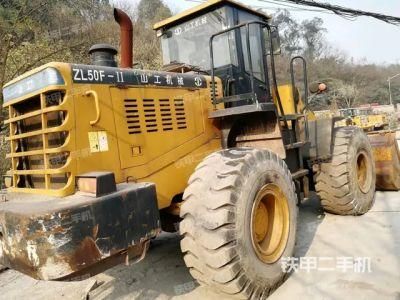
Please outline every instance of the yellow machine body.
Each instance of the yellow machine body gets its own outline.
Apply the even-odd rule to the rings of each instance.
[[[8,139],[11,144],[11,152],[8,156],[12,164],[12,169],[9,173],[14,182],[9,192],[23,192],[62,197],[75,193],[75,179],[77,175],[93,171],[113,171],[117,182],[154,182],[157,188],[158,205],[160,209],[168,207],[175,196],[183,193],[189,177],[198,163],[206,156],[221,148],[219,131],[209,116],[209,112],[214,110],[211,100],[211,85],[209,77],[205,88],[162,87],[151,85],[130,87],[105,84],[79,84],[72,81],[71,65],[62,63],[50,63],[32,71],[9,83],[9,85],[47,68],[53,68],[59,71],[65,82],[64,85],[50,86],[6,103],[5,107],[9,107],[9,119],[5,122],[10,125],[10,135]],[[291,85],[283,85],[278,88],[280,93],[285,114],[294,114],[295,103],[293,99]],[[24,152],[15,152],[17,140],[26,139],[29,144],[40,143],[40,147]],[[20,176],[30,175],[34,179],[35,188],[18,188]],[[37,98],[38,104],[22,114],[16,110],[18,103],[23,103]],[[53,92],[60,92],[63,98],[60,104],[49,106],[46,101]],[[29,170],[18,170],[19,158],[23,156],[27,156],[33,167]],[[30,125],[36,130],[18,134],[16,125],[20,121]],[[65,115],[63,122],[54,126],[53,118],[62,111]],[[62,133],[66,136],[62,143],[56,143],[54,135]],[[221,84],[217,79],[217,94],[222,95]],[[304,106],[301,100],[297,104],[299,112]],[[217,108],[223,108],[220,103]]]
[[[13,185],[8,191],[13,192],[24,192],[63,197],[75,193],[75,176],[92,171],[113,171],[117,182],[154,182],[157,188],[158,204],[161,209],[169,206],[173,197],[183,192],[189,178],[195,167],[204,157],[220,148],[220,136],[212,121],[207,118],[211,107],[209,77],[205,88],[160,87],[151,85],[130,87],[122,87],[106,84],[78,84],[72,82],[73,75],[69,64],[59,63],[49,63],[23,76],[29,76],[50,67],[58,70],[64,79],[65,86],[50,86],[9,102],[5,106],[9,108],[9,118],[6,122],[10,127],[11,152],[8,156],[12,163],[12,169],[8,174],[13,177]],[[34,150],[15,153],[16,141],[26,139],[30,144],[37,140],[41,146]],[[21,115],[15,108],[20,102],[31,101],[28,99],[37,99],[38,106]],[[28,174],[34,178],[36,188],[17,188],[20,177]],[[53,91],[61,92],[63,96],[61,104],[54,106],[46,106],[46,100]],[[28,156],[31,162],[32,170],[19,170],[18,165],[20,156]],[[31,125],[34,130],[18,135],[16,128],[18,120]],[[53,115],[61,112],[65,114],[64,122],[55,127],[49,125]],[[54,135],[61,132],[67,136],[64,142],[56,145]],[[67,180],[61,183],[55,179],[66,176]],[[61,160],[63,164],[58,163],[57,158],[66,158]],[[22,76],[9,84],[20,81]]]

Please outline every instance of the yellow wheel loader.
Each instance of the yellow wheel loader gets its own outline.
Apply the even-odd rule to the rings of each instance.
[[[132,69],[132,24],[126,14],[116,8],[114,15],[121,28],[121,65],[117,65],[115,48],[102,44],[90,48],[92,65],[53,62],[31,71],[6,84],[3,91],[8,117],[11,169],[5,179],[4,202],[0,203],[0,263],[36,278],[46,280],[80,280],[131,258],[143,259],[151,239],[163,230],[173,231],[180,220],[181,245],[185,263],[196,280],[226,294],[242,298],[265,298],[288,276],[280,263],[294,254],[299,203],[309,196],[311,190],[316,190],[326,211],[343,215],[360,215],[366,213],[374,203],[375,171],[371,147],[366,135],[357,127],[334,128],[336,119],[317,120],[307,109],[307,95],[300,97],[295,84],[277,86],[274,55],[278,52],[277,30],[269,25],[270,17],[230,0],[212,0],[155,25],[154,29],[161,41],[165,67],[163,71]]]

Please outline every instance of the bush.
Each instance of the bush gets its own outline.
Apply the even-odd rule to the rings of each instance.
[[[5,140],[6,134],[3,132],[1,132],[0,135],[0,181],[1,187],[3,184],[3,176],[10,168],[10,160],[5,158],[7,153],[8,153],[9,145]]]

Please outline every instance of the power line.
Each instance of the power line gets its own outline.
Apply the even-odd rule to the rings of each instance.
[[[325,14],[336,15],[338,14],[332,11],[321,9],[314,9],[306,8],[302,9],[298,7],[287,4],[283,4],[285,3],[285,0],[272,0],[275,5],[279,5],[280,6],[297,8],[301,11],[309,12],[313,12]],[[355,17],[348,16],[344,15],[339,15],[340,17],[341,17],[349,21],[355,21]],[[263,0],[257,0],[263,2],[272,3],[271,1]],[[285,8],[286,10],[290,10],[291,9]]]
[[[185,0],[188,2],[200,3],[204,3],[207,1],[205,0]]]
[[[321,9],[317,10],[318,9],[309,9],[296,7],[292,5],[280,3],[276,3],[277,1],[278,0],[273,1],[275,0],[267,1],[269,0],[257,0],[259,1],[267,3],[276,5],[285,7],[285,9],[290,10],[305,11],[322,13],[331,14],[335,14],[332,12],[326,11]],[[262,8],[261,6],[260,8]]]
[[[268,6],[256,5],[246,5],[249,7],[255,9],[277,10],[279,10],[283,9],[280,7],[284,7],[285,10],[292,11],[302,11],[315,12],[327,14],[335,14],[332,12],[327,11],[320,9],[321,10],[313,9],[309,9],[297,7],[287,4],[275,3],[274,1],[258,0],[264,2],[268,3],[279,6],[277,7]],[[195,3],[206,3],[206,0],[186,0],[184,1]]]
[[[330,11],[340,16],[353,19],[357,17],[364,16],[371,17],[384,22],[394,25],[400,25],[400,17],[391,16],[378,13],[365,11],[361,10],[353,9],[337,5],[331,5],[333,4],[312,1],[306,0],[274,0],[280,2],[290,3],[294,4],[299,5],[314,7]],[[258,0],[261,1],[265,0]]]
[[[399,26],[400,24],[400,17],[391,16],[378,13],[354,9],[349,8],[337,5],[333,5],[328,3],[316,2],[313,0],[258,0],[258,1],[281,6],[286,7],[287,10],[291,10],[306,11],[312,12],[334,14],[344,18],[350,21],[354,21],[357,17],[364,16],[371,17],[384,22],[394,25]],[[320,9],[302,9],[293,5],[293,4],[298,5],[318,8]],[[252,6],[253,8],[262,9],[277,9],[272,7]],[[207,1],[201,0],[185,0],[191,2],[203,3]]]

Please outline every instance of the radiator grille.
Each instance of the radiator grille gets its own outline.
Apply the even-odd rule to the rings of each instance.
[[[141,100],[135,99],[125,99],[124,102],[128,132],[131,135],[139,134],[143,132],[151,133],[158,132],[166,132],[174,130],[183,130],[187,128],[187,124],[185,108],[185,103],[183,99],[145,99]]]
[[[64,105],[65,95],[65,91],[53,91],[40,94],[12,105],[9,108],[9,118],[4,124],[9,124],[10,130],[10,134],[7,139],[10,143],[10,152],[6,157],[11,159],[13,182],[13,188],[35,189],[58,190],[65,188],[71,175],[67,168],[67,164],[70,152],[66,150],[66,145],[69,132],[64,129],[67,116],[67,111]]]

